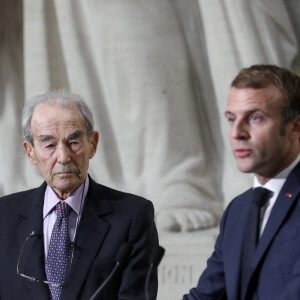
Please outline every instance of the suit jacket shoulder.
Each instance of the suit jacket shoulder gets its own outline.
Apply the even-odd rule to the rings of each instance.
[[[259,282],[257,290],[258,298],[263,299],[298,299],[300,291],[300,281],[297,274],[300,274],[300,249],[298,246],[300,242],[300,183],[300,162],[290,173],[277,198],[263,233],[261,237],[254,255],[252,264],[253,274],[259,278]],[[207,267],[200,278],[197,288],[191,290],[189,295],[185,295],[184,299],[189,300],[202,299],[239,299],[240,264],[241,260],[243,237],[252,194],[252,188],[233,199],[227,207],[223,215],[220,226],[220,232],[215,245],[215,250],[212,255],[208,260]]]

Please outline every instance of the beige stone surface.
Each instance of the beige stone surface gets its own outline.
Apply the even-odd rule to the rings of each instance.
[[[200,275],[206,266],[206,262],[212,253],[219,228],[214,228],[200,231],[185,233],[160,233],[160,244],[164,247],[166,251],[158,270],[159,278],[158,300],[180,300],[184,294],[188,293],[191,288],[196,286]]]

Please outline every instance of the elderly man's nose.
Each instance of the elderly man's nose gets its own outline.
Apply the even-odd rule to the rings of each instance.
[[[65,145],[62,145],[62,144],[57,147],[57,161],[62,164],[65,164],[69,162],[70,160],[70,152],[69,148]]]

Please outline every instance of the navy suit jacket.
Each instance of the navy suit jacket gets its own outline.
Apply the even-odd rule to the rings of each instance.
[[[300,164],[298,164],[290,174],[281,190],[273,208],[267,224],[261,237],[252,261],[252,277],[254,285],[250,287],[254,295],[249,299],[274,300],[300,300],[300,193]],[[247,216],[249,208],[252,192],[252,188],[233,200],[227,208],[223,216],[220,226],[220,233],[217,239],[214,252],[207,262],[207,267],[200,278],[197,287],[191,290],[189,294],[183,297],[184,300],[190,300],[223,299],[236,300],[241,299],[239,294],[242,245]]]
[[[127,241],[131,246],[129,260],[118,271],[99,296],[99,299],[112,300],[120,299],[145,300],[144,287],[148,266],[148,258],[154,246],[158,245],[158,238],[154,220],[154,210],[151,202],[135,195],[120,192],[98,184],[91,179],[75,245],[74,256],[69,278],[63,287],[61,298],[67,300],[88,300],[112,270],[115,264],[115,257],[122,243]],[[44,251],[42,209],[46,182],[41,187],[31,190],[10,195],[0,198],[0,209],[1,213],[0,226],[0,300],[37,300],[50,299],[49,287],[43,283],[32,282],[17,275],[16,270],[17,262],[25,239],[33,230],[37,235],[29,239],[25,246],[20,262],[20,272],[41,279],[46,279],[44,267],[45,263]],[[157,273],[155,269],[150,282],[149,292],[151,300],[156,299],[157,287]]]

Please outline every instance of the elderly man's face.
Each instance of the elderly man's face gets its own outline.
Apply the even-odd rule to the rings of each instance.
[[[29,142],[24,142],[24,147],[31,163],[38,166],[41,174],[61,199],[65,199],[75,191],[84,181],[86,177],[89,164],[89,159],[93,157],[96,151],[98,142],[98,133],[94,132],[88,138],[85,126],[85,120],[78,107],[74,105],[66,107],[62,107],[54,104],[47,104],[43,103],[38,105],[34,111],[31,122],[31,127],[33,134],[33,147]]]

